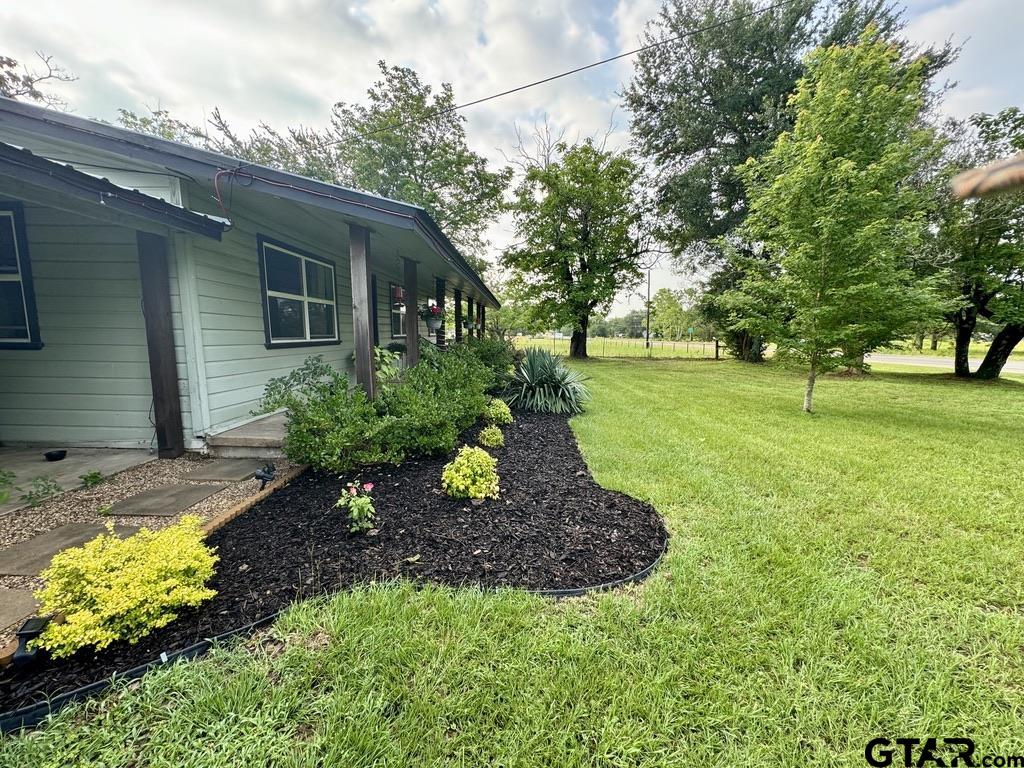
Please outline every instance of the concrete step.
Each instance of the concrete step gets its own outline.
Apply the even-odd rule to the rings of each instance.
[[[272,460],[286,458],[282,447],[262,446],[218,445],[208,442],[208,454],[216,458],[235,459],[265,459]]]
[[[269,415],[232,429],[207,437],[207,444],[210,454],[219,458],[256,459],[279,459],[285,457],[282,448],[287,416],[283,413]]]

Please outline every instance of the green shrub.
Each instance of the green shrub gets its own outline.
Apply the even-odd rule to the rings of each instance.
[[[17,489],[21,491],[20,500],[26,503],[31,507],[35,507],[60,493],[61,489],[59,485],[53,478],[46,476],[39,476],[30,481],[28,490],[21,488]]]
[[[491,424],[502,425],[507,425],[513,423],[513,419],[511,411],[508,405],[503,401],[493,397],[488,403],[485,409],[484,416],[485,420]]]
[[[365,483],[361,484],[349,482],[336,503],[336,507],[346,509],[349,522],[350,533],[361,533],[372,529],[375,516],[375,509],[370,493],[374,487],[372,483]]]
[[[442,485],[445,492],[451,497],[476,499],[491,498],[498,498],[499,490],[499,480],[496,470],[497,460],[480,447],[463,446],[453,461],[445,465],[442,474]]]
[[[50,566],[40,574],[46,585],[35,594],[41,603],[40,613],[60,613],[65,618],[62,623],[50,622],[34,644],[48,650],[55,657],[67,656],[84,647],[103,648],[118,640],[134,642],[177,618],[179,609],[198,605],[216,593],[204,585],[212,577],[217,556],[203,542],[204,535],[198,517],[186,516],[174,525],[155,532],[145,529],[124,540],[110,533],[101,535],[79,547],[70,548],[55,555]]]
[[[79,476],[79,478],[82,482],[83,487],[88,488],[92,488],[104,483],[106,479],[104,475],[98,470],[92,470]]]
[[[326,392],[348,387],[348,381],[346,376],[324,360],[322,355],[309,356],[301,366],[284,376],[271,378],[264,387],[264,395],[255,410],[250,412],[254,415],[268,413],[284,408],[290,408],[294,403],[320,397]]]
[[[6,503],[9,499],[14,488],[14,481],[15,477],[14,473],[8,470],[0,470],[0,504]]]
[[[345,472],[358,465],[400,460],[401,455],[385,450],[382,439],[390,423],[389,419],[381,417],[361,389],[349,389],[346,379],[343,386],[335,388],[320,388],[317,393],[303,399],[294,399],[289,407],[284,446],[284,451],[290,460],[320,469],[338,473]]]
[[[494,378],[493,388],[498,389],[503,388],[510,378],[517,356],[518,352],[511,340],[493,336],[489,336],[481,339],[471,338],[464,342],[474,356],[490,370]]]
[[[581,413],[589,396],[583,375],[567,367],[561,360],[545,350],[539,349],[528,349],[522,362],[518,365],[506,391],[505,399],[511,406],[532,411],[571,414]]]
[[[480,432],[478,438],[478,442],[483,446],[492,448],[499,447],[503,447],[505,443],[503,434],[501,430],[498,426],[490,425],[483,428]]]

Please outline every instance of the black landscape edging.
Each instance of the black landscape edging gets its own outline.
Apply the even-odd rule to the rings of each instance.
[[[82,700],[106,690],[115,682],[128,681],[140,678],[151,669],[178,661],[197,658],[206,654],[215,644],[234,637],[252,632],[273,622],[287,609],[283,609],[244,626],[228,631],[173,652],[161,654],[157,659],[57,696],[49,700],[0,714],[0,734],[9,734],[39,726],[49,715],[54,714],[67,705]],[[668,538],[655,560],[647,567],[627,577],[598,585],[568,589],[529,589],[523,590],[529,594],[558,599],[583,596],[590,593],[602,592],[642,581],[649,577],[660,563],[668,548]]]

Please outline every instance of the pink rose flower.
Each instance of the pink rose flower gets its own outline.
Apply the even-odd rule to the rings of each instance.
[[[368,492],[372,491],[374,487],[374,483],[364,483],[362,487],[364,491]]]

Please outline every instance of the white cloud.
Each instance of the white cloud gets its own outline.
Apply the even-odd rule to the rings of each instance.
[[[37,0],[0,4],[0,22],[8,42],[2,52],[28,62],[36,50],[46,51],[80,78],[57,88],[78,114],[114,121],[117,108],[165,107],[183,119],[199,123],[217,105],[238,128],[252,127],[263,119],[275,127],[299,124],[324,126],[334,101],[358,101],[377,76],[377,59],[413,67],[430,83],[452,82],[458,101],[469,101],[636,47],[647,21],[656,15],[661,0],[551,0],[520,3],[482,0],[92,0]],[[909,0],[910,35],[924,42],[971,39],[949,75],[961,83],[946,105],[957,116],[1024,102],[1024,50],[1015,39],[1024,19],[1024,4],[1016,0]],[[627,140],[628,119],[617,96],[632,71],[631,58],[466,109],[471,146],[497,163],[512,146],[514,123],[528,127],[545,114],[573,135],[603,134],[613,114],[618,125],[611,144],[622,146]],[[663,267],[654,272],[653,287],[679,287],[685,281]],[[491,231],[498,246],[511,239],[507,220]],[[640,304],[635,300],[617,302],[616,310]]]

